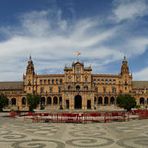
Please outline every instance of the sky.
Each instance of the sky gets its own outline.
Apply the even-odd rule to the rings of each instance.
[[[78,51],[82,52],[78,59],[81,61],[87,66],[91,65],[94,73],[103,73],[116,74],[120,73],[121,62],[124,56],[126,56],[128,60],[130,71],[132,74],[134,80],[148,80],[148,0],[0,0],[0,81],[20,81],[25,73],[28,59],[31,54],[35,67],[35,71],[37,74],[64,73],[63,69],[65,65],[71,65],[72,62],[78,60],[74,53]]]

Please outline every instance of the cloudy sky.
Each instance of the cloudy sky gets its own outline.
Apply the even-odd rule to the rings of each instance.
[[[0,0],[0,81],[5,81],[22,80],[22,76],[25,71],[29,55],[31,55],[34,62],[36,72],[39,74],[48,73],[63,73],[63,69],[65,65],[69,65],[78,58],[74,54],[74,52],[79,51],[81,52],[79,59],[84,62],[86,66],[91,65],[93,69],[93,73],[119,73],[122,59],[124,55],[128,58],[130,70],[133,74],[134,80],[148,80],[148,0]]]

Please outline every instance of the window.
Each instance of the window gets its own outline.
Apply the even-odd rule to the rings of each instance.
[[[11,104],[14,105],[16,105],[16,98],[12,98],[11,100]]]
[[[56,84],[58,84],[58,79],[56,79]]]
[[[87,82],[88,76],[85,76],[85,82]]]
[[[77,92],[78,91],[80,90],[80,86],[78,84],[76,87]]]
[[[29,87],[31,84],[31,80],[29,78],[28,83]]]
[[[54,79],[52,79],[52,84],[54,84]]]
[[[40,84],[42,84],[42,80],[40,80]]]
[[[70,84],[68,87],[68,90],[72,89],[71,88]]]
[[[50,84],[50,79],[48,79],[48,84]]]
[[[44,87],[41,87],[40,90],[41,93],[44,93]]]
[[[76,73],[79,74],[80,74],[80,67],[76,67]]]
[[[49,90],[50,93],[52,93],[52,87],[50,87]]]
[[[96,84],[96,79],[94,79],[94,83]]]
[[[58,104],[58,99],[59,98],[55,97],[53,99],[53,104]]]
[[[62,101],[62,97],[59,97],[59,102],[61,105]]]
[[[116,93],[116,88],[114,87],[112,87],[112,93]]]
[[[62,79],[60,79],[60,84],[62,84]]]
[[[103,91],[105,94],[106,90],[106,87],[103,87]]]
[[[60,94],[61,90],[61,87],[58,87],[58,91]]]
[[[47,100],[47,104],[49,104],[49,106],[52,102],[52,101],[51,97],[48,97]]]
[[[26,105],[26,98],[24,96],[22,99],[22,105]]]

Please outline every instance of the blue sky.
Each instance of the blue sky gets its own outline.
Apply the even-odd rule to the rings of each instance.
[[[25,71],[29,55],[31,54],[35,65],[35,69],[38,74],[43,73],[63,73],[63,69],[65,64],[69,65],[77,59],[74,54],[77,51],[81,51],[80,60],[84,62],[86,66],[91,65],[93,69],[93,73],[114,73],[118,74],[120,71],[121,62],[124,55],[128,58],[130,69],[133,75],[134,80],[148,80],[148,10],[148,0],[12,0],[0,0],[0,81],[5,81],[22,80],[22,76]]]

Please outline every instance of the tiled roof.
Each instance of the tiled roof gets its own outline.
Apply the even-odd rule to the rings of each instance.
[[[132,84],[133,88],[148,88],[148,81],[132,81]]]
[[[21,81],[18,81],[14,82],[0,82],[0,90],[23,90],[23,82]]]
[[[119,77],[121,75],[115,74],[92,74],[93,77],[114,77],[112,78],[116,77]]]
[[[42,75],[37,75],[38,78],[42,78],[55,77],[64,77],[64,74],[40,74]]]

